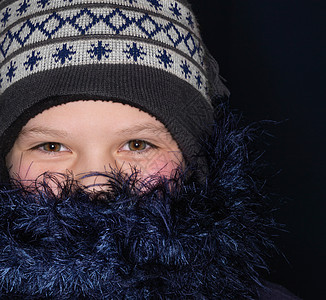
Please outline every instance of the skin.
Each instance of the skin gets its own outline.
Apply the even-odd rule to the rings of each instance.
[[[40,180],[40,176],[46,172],[52,172],[73,175],[78,182],[92,190],[101,190],[101,185],[107,181],[101,176],[82,177],[89,172],[106,172],[112,168],[121,170],[127,174],[131,174],[134,167],[139,171],[141,179],[152,178],[156,176],[172,176],[173,172],[182,162],[183,158],[177,144],[163,124],[148,114],[136,108],[119,103],[87,100],[68,103],[48,109],[28,121],[21,131],[6,159],[7,167],[12,178],[17,178],[27,185],[36,180]]]

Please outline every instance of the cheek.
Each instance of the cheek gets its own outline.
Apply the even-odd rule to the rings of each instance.
[[[50,165],[43,163],[36,162],[28,157],[28,155],[21,154],[17,154],[11,156],[9,155],[6,161],[9,172],[10,177],[24,181],[33,181],[39,177],[42,174],[46,172],[52,172],[50,171],[58,172],[58,165]]]
[[[158,175],[162,176],[169,177],[173,176],[173,171],[179,167],[182,163],[182,156],[180,152],[170,152],[166,151],[155,156],[143,163],[137,166],[140,170],[141,168],[141,173],[142,177],[148,177]]]
[[[10,177],[13,178],[23,180],[34,180],[41,174],[45,171],[45,169],[42,173],[42,168],[41,168],[32,162],[34,161],[29,161],[25,159],[16,160],[14,159],[11,164],[8,164]]]

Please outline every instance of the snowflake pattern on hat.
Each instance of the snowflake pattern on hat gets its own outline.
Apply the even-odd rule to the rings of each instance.
[[[118,6],[104,5],[97,6],[93,0],[20,0],[14,2],[1,10],[0,29],[0,75],[5,75],[6,79],[2,81],[0,90],[3,91],[19,80],[32,74],[61,67],[99,63],[110,64],[118,62],[125,64],[139,64],[152,67],[166,71],[189,83],[206,97],[206,78],[203,59],[203,46],[197,31],[193,30],[195,22],[191,11],[178,1],[142,0],[112,0],[104,3],[120,4]],[[130,5],[137,6],[138,10],[130,10]],[[54,7],[63,9],[53,11]],[[83,2],[83,7],[77,6]],[[68,41],[62,43],[61,39]]]

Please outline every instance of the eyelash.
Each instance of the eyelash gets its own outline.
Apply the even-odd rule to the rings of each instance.
[[[60,143],[54,142],[47,142],[38,145],[32,148],[32,150],[36,150],[41,151],[41,152],[46,154],[51,155],[62,152],[68,152],[70,151],[67,147]],[[43,149],[41,148],[44,147],[47,145],[56,145],[60,147],[61,148],[57,151],[51,151]],[[65,148],[65,150],[62,150],[62,148]]]
[[[144,140],[138,139],[133,139],[135,140],[130,140],[126,143],[120,148],[119,152],[126,151],[130,152],[134,155],[144,154],[152,149],[154,149],[159,148],[153,144],[148,142]],[[145,143],[145,148],[140,150],[131,150],[130,147],[130,143],[133,143],[131,142],[144,143]],[[123,149],[124,147],[128,147],[129,145],[129,149]]]
[[[120,148],[119,152],[126,151],[130,152],[134,155],[145,153],[150,150],[155,148],[156,150],[157,146],[144,140],[136,139],[132,140],[130,140],[126,143]],[[48,142],[37,145],[31,149],[40,151],[49,155],[51,155],[62,152],[69,152],[69,148],[60,143],[54,142]],[[131,150],[130,147],[130,143],[133,143],[131,142],[145,143],[145,148],[140,150]],[[58,151],[52,151],[43,149],[41,148],[46,146],[49,145],[56,145],[61,147]],[[129,145],[129,149],[123,149],[124,147],[128,147]],[[62,147],[66,148],[64,149],[66,150],[62,150]]]

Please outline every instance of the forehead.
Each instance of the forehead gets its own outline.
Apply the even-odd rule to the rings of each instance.
[[[33,133],[45,133],[48,131],[53,131],[69,133],[70,132],[94,132],[102,131],[104,135],[109,131],[118,131],[122,134],[126,134],[137,131],[159,132],[169,134],[164,125],[152,116],[147,113],[129,105],[107,101],[94,101],[90,100],[84,101],[80,101],[72,102],[50,108],[37,115],[28,121],[21,131],[21,135]]]

